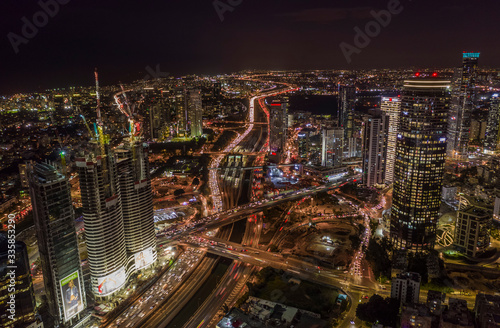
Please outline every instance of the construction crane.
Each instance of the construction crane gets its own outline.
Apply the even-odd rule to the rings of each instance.
[[[50,116],[52,124],[54,128],[59,145],[60,149],[61,164],[63,169],[63,172],[66,176],[67,171],[67,167],[66,163],[65,154],[63,147],[63,145],[58,131],[57,126],[55,123],[54,116],[53,118],[53,113],[51,113]]]
[[[99,84],[97,68],[95,70],[96,98],[97,100],[97,106],[96,110],[97,116],[97,133],[96,137],[97,137],[99,142],[101,151],[101,155],[104,156],[105,154],[105,143],[104,128],[102,119],[101,115],[100,104],[100,99]]]
[[[90,138],[94,139],[95,137],[95,135],[90,128],[90,127],[83,114],[79,106],[76,106],[76,112],[80,114],[78,114],[82,119],[84,124],[88,131],[89,135]]]

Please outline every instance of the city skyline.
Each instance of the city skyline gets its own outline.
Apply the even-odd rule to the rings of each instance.
[[[343,42],[354,46],[355,27],[362,29],[374,19],[370,12],[386,10],[390,1],[359,1],[351,5],[340,5],[318,0],[306,3],[299,1],[280,1],[268,3],[233,1],[234,6],[227,7],[221,20],[213,1],[200,1],[194,6],[184,3],[144,2],[139,5],[132,1],[112,1],[99,4],[60,1],[59,8],[29,39],[22,35],[23,17],[29,22],[42,8],[36,3],[29,5],[12,2],[3,3],[1,12],[10,13],[4,20],[0,32],[5,37],[2,42],[2,69],[5,83],[0,86],[0,94],[93,84],[85,73],[94,67],[101,67],[105,85],[168,73],[175,76],[190,74],[221,74],[248,69],[355,69],[417,67],[457,67],[461,64],[454,54],[463,51],[477,50],[483,53],[481,60],[483,67],[498,67],[499,50],[490,40],[489,31],[495,28],[494,12],[499,3],[492,1],[482,6],[475,6],[465,1],[455,2],[451,5],[427,1],[412,2],[400,1],[401,12],[392,16],[390,23],[381,29],[361,51],[352,55],[349,65],[339,45]],[[9,32],[25,39],[18,46],[17,55],[8,37]],[[467,21],[455,19],[466,13],[473,20],[483,22],[471,29]],[[441,33],[432,33],[435,29],[445,34],[456,33],[461,38],[443,38]],[[247,46],[247,39],[259,45],[255,47]],[[112,40],[104,37],[108,32],[113,35]],[[385,52],[399,54],[388,57]],[[262,53],[260,48],[273,50]],[[124,19],[134,23],[124,25]],[[55,52],[50,56],[47,48]],[[308,47],[299,47],[300,42]],[[421,21],[428,22],[422,27]]]
[[[389,328],[500,328],[500,50],[495,42],[499,2],[385,0],[348,2],[285,0],[272,1],[218,0],[183,2],[38,0],[30,3],[1,2],[0,11],[8,14],[0,25],[1,44],[0,131],[0,322],[4,328],[147,328],[151,327],[216,328],[246,327]]]

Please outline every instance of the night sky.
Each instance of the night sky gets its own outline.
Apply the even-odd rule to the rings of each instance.
[[[175,76],[194,73],[205,74],[228,73],[244,69],[310,69],[432,67],[450,67],[459,65],[462,50],[481,51],[480,67],[499,67],[500,49],[498,38],[500,30],[499,16],[500,0],[471,1],[453,0],[401,0],[401,14],[392,15],[390,24],[383,28],[360,53],[352,55],[352,62],[348,64],[339,46],[342,41],[353,45],[354,27],[364,28],[373,18],[369,11],[386,9],[390,1],[318,0],[218,0],[223,4],[240,4],[225,12],[221,21],[212,0],[142,1],[112,0],[59,0],[68,4],[60,5],[58,13],[48,19],[33,38],[26,38],[27,44],[20,44],[16,55],[8,37],[10,31],[22,37],[23,16],[33,23],[33,16],[42,9],[37,1],[17,0],[2,0],[0,4],[0,57],[0,94],[22,91],[37,91],[49,88],[93,84],[93,67],[99,67],[101,84],[112,84],[120,81],[127,82],[144,77],[148,66],[154,69],[159,65],[162,72],[168,72]]]

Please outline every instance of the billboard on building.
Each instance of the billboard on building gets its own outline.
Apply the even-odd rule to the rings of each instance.
[[[65,321],[68,321],[79,313],[84,310],[84,304],[82,298],[83,297],[80,284],[79,276],[79,272],[75,270],[75,272],[60,280],[60,285],[63,302],[63,308]]]
[[[139,270],[146,267],[150,265],[154,262],[154,258],[153,249],[154,248],[150,247],[142,251],[138,252],[134,254],[135,264],[136,270]]]
[[[97,286],[97,291],[100,296],[105,296],[110,294],[120,288],[125,284],[126,280],[126,275],[125,270],[126,269],[122,268],[117,271],[104,277],[98,278],[97,281],[98,285]]]

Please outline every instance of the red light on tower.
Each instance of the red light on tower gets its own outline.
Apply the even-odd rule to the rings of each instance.
[[[432,75],[432,77],[437,77],[438,75],[438,73],[437,72],[433,72]]]
[[[417,77],[421,76],[420,75],[420,72],[416,72],[415,75]]]

